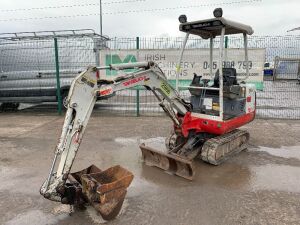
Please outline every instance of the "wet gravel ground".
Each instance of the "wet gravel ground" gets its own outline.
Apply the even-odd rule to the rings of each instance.
[[[135,177],[130,187],[120,215],[108,224],[214,224],[230,225],[237,224],[300,224],[300,121],[280,120],[262,120],[258,119],[243,128],[249,130],[251,136],[250,145],[248,149],[217,167],[199,161],[195,162],[196,172],[195,180],[191,182],[175,176],[170,175],[156,168],[144,166],[141,160],[141,154],[137,144],[148,139],[159,141],[170,132],[171,122],[165,117],[105,117],[95,113],[90,120],[85,136],[73,167],[73,171],[79,170],[88,166],[92,163],[103,169],[114,165],[119,164],[133,172]],[[59,117],[52,113],[43,112],[25,113],[0,113],[0,224],[76,224],[80,225],[105,223],[91,207],[84,211],[77,211],[70,217],[68,213],[68,207],[45,199],[39,195],[39,188],[48,175],[56,143],[62,127],[63,117]]]

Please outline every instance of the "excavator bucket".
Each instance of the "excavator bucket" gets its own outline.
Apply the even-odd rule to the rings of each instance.
[[[191,161],[187,159],[171,153],[165,153],[145,145],[146,144],[142,144],[141,143],[140,148],[142,152],[142,157],[146,165],[150,166],[154,166],[162,169],[168,172],[184,178],[189,180],[193,180],[194,176],[195,173],[193,168],[192,161]]]
[[[99,168],[93,165],[83,170],[72,174],[71,175],[71,179],[75,179],[79,182],[81,186],[82,198],[84,198],[84,201],[90,203],[101,215],[105,220],[112,220],[117,216],[120,211],[127,192],[127,188],[133,180],[133,174],[129,171],[125,169],[118,165],[110,168],[102,172]]]

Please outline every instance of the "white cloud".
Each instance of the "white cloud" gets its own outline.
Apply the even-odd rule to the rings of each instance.
[[[1,22],[1,20],[36,17],[90,14],[99,13],[99,6],[94,6],[55,9],[22,11],[10,12],[4,12],[5,9],[32,8],[49,6],[70,5],[76,4],[99,3],[97,0],[92,1],[86,0],[80,1],[42,0],[1,0],[0,4],[0,32],[11,32],[68,29],[91,28],[99,32],[99,16],[79,17],[69,18],[14,21]],[[103,32],[111,37],[116,36],[131,37],[140,36],[177,36],[181,35],[178,29],[178,21],[177,19],[180,14],[186,14],[189,20],[203,19],[212,17],[212,10],[218,6],[186,8],[181,9],[150,12],[119,14],[112,15],[104,14],[103,19]],[[284,1],[278,0],[263,0],[260,2],[247,3],[242,4],[222,5],[224,13],[224,17],[239,21],[243,23],[251,25],[254,29],[256,35],[279,35],[286,34],[287,30],[300,26],[300,15],[298,11],[300,7],[300,0],[294,0]],[[209,4],[234,1],[232,0],[205,1],[189,0],[147,0],[139,2],[118,4],[104,4],[118,0],[102,0],[104,13],[123,11],[150,9]]]

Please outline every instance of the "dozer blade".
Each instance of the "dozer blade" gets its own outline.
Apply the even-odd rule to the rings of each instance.
[[[192,161],[189,160],[172,153],[165,153],[161,151],[159,151],[147,146],[144,145],[146,144],[142,144],[141,143],[140,148],[142,152],[142,157],[146,165],[150,166],[154,166],[162,169],[166,171],[171,173],[189,180],[193,180],[194,176],[195,173],[193,168]]]
[[[93,165],[83,170],[72,174],[71,173],[71,178],[76,179],[81,185],[82,196],[86,202],[90,203],[101,215],[105,220],[112,220],[117,216],[120,211],[125,197],[127,192],[127,188],[133,180],[133,174],[129,171],[125,169],[118,165],[110,168],[102,172],[99,168]]]
[[[249,134],[248,132],[236,129],[226,134],[213,138],[210,139],[204,143],[202,149],[201,154],[201,158],[202,160],[214,165],[218,165],[229,158],[233,155],[247,148],[247,144],[249,139]]]

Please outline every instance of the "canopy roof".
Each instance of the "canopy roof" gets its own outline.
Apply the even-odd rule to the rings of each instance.
[[[219,18],[215,18],[203,20],[195,21],[191,22],[181,23],[179,27],[179,30],[184,32],[200,36],[205,39],[207,39],[211,37],[213,38],[221,35],[221,28],[225,26],[225,35],[227,35],[243,33],[250,35],[252,35],[254,31],[253,30],[250,26],[240,23],[225,19],[226,18],[220,17]]]
[[[75,30],[67,30],[47,31],[28,32],[8,33],[0,33],[0,40],[4,40],[2,39],[9,40],[38,40],[58,38],[76,38],[85,37],[98,38],[104,41],[110,40],[109,39],[109,38],[98,34],[92,29],[77,29]]]

